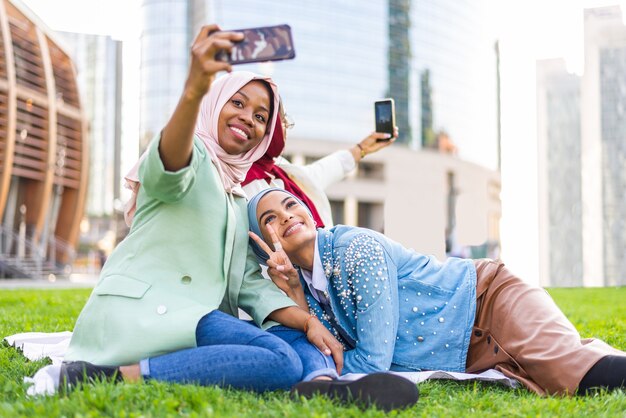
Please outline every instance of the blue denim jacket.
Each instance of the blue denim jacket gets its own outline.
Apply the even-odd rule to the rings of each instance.
[[[343,373],[364,373],[388,370],[431,370],[464,371],[476,306],[476,271],[472,260],[451,258],[442,263],[433,257],[419,254],[373,231],[360,228],[339,225],[328,230],[318,229],[318,245],[320,257],[328,283],[328,297],[336,322],[332,321],[309,291],[308,286],[302,284],[311,311],[346,345]]]

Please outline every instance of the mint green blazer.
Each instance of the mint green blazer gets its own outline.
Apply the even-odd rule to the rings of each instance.
[[[248,223],[245,199],[225,192],[217,170],[200,139],[195,137],[190,165],[176,172],[165,171],[159,155],[157,137],[151,144],[147,155],[139,169],[140,187],[137,198],[137,208],[132,226],[127,237],[113,251],[102,270],[99,281],[77,320],[65,361],[81,360],[101,365],[123,365],[135,363],[142,359],[197,346],[195,332],[198,320],[217,308],[236,317],[239,306],[248,313],[258,325],[263,325],[271,311],[296,304],[275,287],[272,282],[262,278],[258,263],[248,244]]]

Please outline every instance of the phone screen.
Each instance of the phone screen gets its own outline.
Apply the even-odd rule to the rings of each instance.
[[[393,135],[395,123],[394,107],[394,103],[392,99],[384,99],[386,100],[376,101],[375,104],[375,112],[376,128],[376,132],[383,133],[387,133]]]
[[[242,32],[245,38],[240,42],[235,43],[229,57],[224,53],[222,57],[217,59],[227,60],[232,64],[239,64],[290,59],[295,58],[295,50],[293,44],[290,26],[285,24],[276,26],[231,30],[233,32]]]

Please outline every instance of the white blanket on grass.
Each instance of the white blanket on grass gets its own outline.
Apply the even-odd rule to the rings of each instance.
[[[60,373],[60,366],[68,346],[72,333],[66,330],[65,332],[49,333],[30,332],[12,335],[4,338],[8,344],[20,349],[25,357],[32,361],[40,360],[47,357],[51,359],[52,365],[45,366],[35,373],[34,377],[25,377],[24,381],[31,384],[27,391],[29,396],[42,395],[51,395],[57,392]],[[419,383],[429,379],[440,379],[460,381],[474,380],[498,383],[510,388],[519,388],[519,382],[506,376],[497,370],[491,369],[479,374],[475,374],[441,371],[407,372],[392,372],[414,382]],[[341,376],[342,380],[355,380],[365,375],[352,373]]]

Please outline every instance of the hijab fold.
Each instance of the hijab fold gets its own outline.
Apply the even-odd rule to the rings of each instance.
[[[241,187],[241,182],[245,179],[246,173],[253,163],[264,155],[271,143],[278,116],[279,97],[276,84],[268,77],[260,76],[248,71],[239,71],[229,73],[216,79],[211,85],[209,91],[203,98],[197,119],[195,130],[195,135],[201,139],[212,161],[216,167],[225,190],[229,194],[245,197],[245,193]],[[231,97],[252,80],[260,80],[266,82],[272,90],[272,117],[268,124],[268,128],[261,142],[244,154],[231,155],[221,148],[218,141],[218,120],[222,109]],[[147,155],[147,149],[132,169],[125,176],[125,187],[132,191],[132,195],[125,207],[124,214],[127,225],[131,225],[136,209],[136,200],[140,185],[138,173],[140,165]]]

